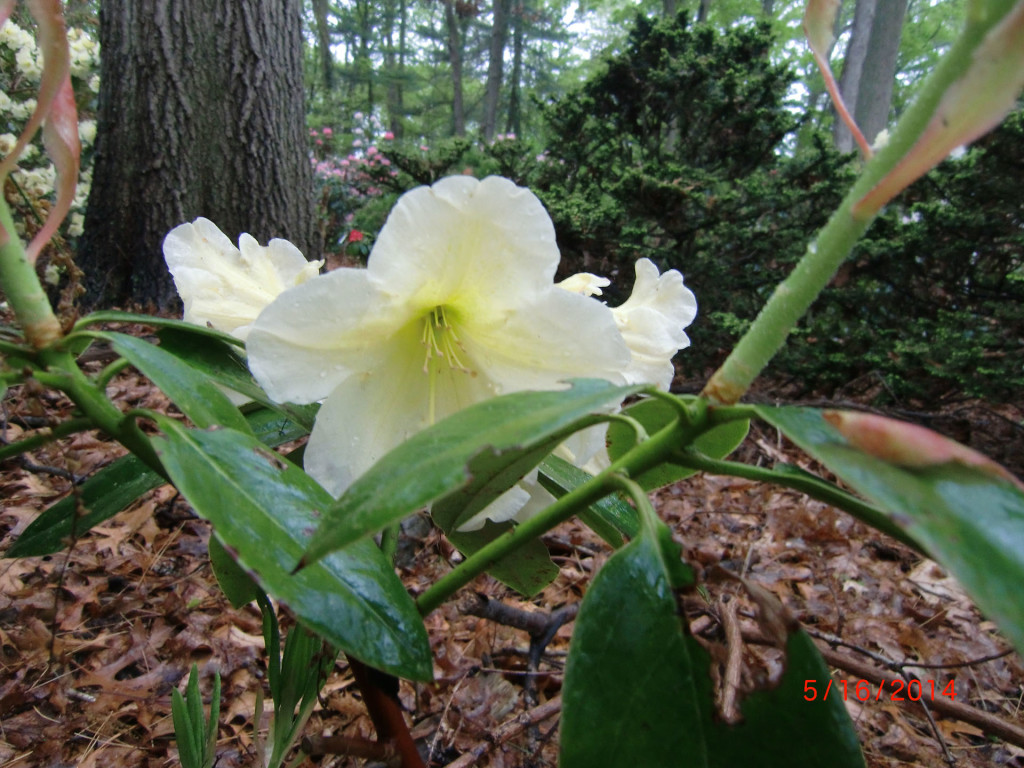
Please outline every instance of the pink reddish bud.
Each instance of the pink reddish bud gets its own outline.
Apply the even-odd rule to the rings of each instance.
[[[364,235],[361,231],[353,229],[349,232],[348,241],[350,243],[356,243],[361,241],[364,239]]]
[[[382,138],[385,140],[394,140],[394,134],[390,131],[388,131],[383,134]]]
[[[953,462],[978,469],[988,474],[1011,482],[1024,492],[1024,484],[1000,465],[978,452],[926,428],[877,415],[855,412],[830,410],[822,413],[824,419],[835,427],[851,446],[865,453],[898,466],[918,469]]]

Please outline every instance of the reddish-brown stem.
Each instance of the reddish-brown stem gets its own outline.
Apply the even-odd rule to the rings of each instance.
[[[398,679],[367,666],[349,656],[349,664],[377,733],[378,741],[382,743],[393,742],[398,756],[401,760],[401,768],[426,768],[408,728],[398,697]]]

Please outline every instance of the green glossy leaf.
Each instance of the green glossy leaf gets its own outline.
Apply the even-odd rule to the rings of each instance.
[[[159,329],[172,328],[184,333],[217,339],[239,348],[244,348],[244,342],[224,332],[178,319],[138,314],[116,310],[105,310],[92,313],[80,319],[75,325],[74,331],[69,337],[73,337],[80,329],[99,324],[116,323],[124,323],[132,325],[146,325]]]
[[[552,446],[580,428],[593,422],[592,413],[643,389],[639,386],[616,387],[605,380],[574,380],[570,389],[558,391],[519,392],[479,403],[454,414],[395,448],[352,484],[342,497],[328,510],[312,544],[302,559],[307,564],[395,523],[416,510],[468,485],[477,490],[464,502],[458,519],[465,519],[467,511],[511,486],[515,473],[504,470],[515,464],[518,469],[541,460],[545,446]],[[490,475],[475,483],[471,467]]]
[[[178,358],[216,383],[267,407],[281,412],[310,431],[320,404],[303,405],[279,404],[271,401],[250,374],[240,350],[218,338],[185,331],[179,327],[163,328],[159,333],[160,348]]]
[[[4,554],[5,558],[40,556],[51,554],[66,548],[71,540],[112,517],[147,492],[164,484],[165,480],[134,456],[129,455],[118,459],[95,474],[81,486],[77,496],[69,496],[48,508],[32,522]],[[246,418],[251,430],[265,444],[273,447],[303,436],[308,430],[276,412],[262,409],[248,413]],[[78,517],[79,501],[86,514]]]
[[[330,556],[296,574],[291,573],[314,532],[318,515],[333,502],[329,494],[302,470],[268,450],[252,437],[229,429],[189,430],[178,422],[160,416],[158,423],[165,436],[153,439],[157,452],[172,480],[201,516],[211,521],[224,543],[236,553],[239,566],[254,574],[263,589],[287,605],[309,627],[341,649],[369,665],[401,677],[428,681],[432,674],[432,659],[428,638],[416,606],[380,550],[368,539]]]
[[[693,444],[694,449],[709,457],[719,459],[726,457],[746,438],[750,423],[746,420],[735,420],[717,426],[698,436]],[[678,412],[671,404],[660,398],[649,398],[637,402],[625,409],[622,413],[641,423],[649,434],[653,434],[676,418]],[[634,478],[646,491],[663,487],[695,474],[696,470],[669,463],[665,463]],[[633,431],[628,425],[614,421],[609,427],[607,440],[609,455],[614,462],[634,446],[636,438]]]
[[[665,526],[643,527],[637,539],[614,553],[594,579],[583,600],[572,639],[564,681],[560,768],[677,768],[682,765],[703,768],[707,761],[690,651],[678,613],[674,590],[692,581]]]
[[[617,548],[623,544],[623,536],[630,539],[637,535],[640,525],[639,517],[636,509],[626,502],[617,494],[612,494],[593,504],[585,511],[579,515],[580,519],[613,547]],[[542,485],[558,499],[593,478],[589,473],[556,456],[549,456],[541,463],[539,478]]]
[[[97,334],[110,342],[114,350],[126,359],[165,393],[178,408],[199,427],[220,425],[248,433],[249,429],[244,417],[225,395],[204,375],[173,355],[148,342],[129,335],[116,333]]]
[[[217,535],[212,535],[209,540],[208,549],[212,570],[220,587],[231,604],[233,608],[238,609],[257,599],[263,593],[254,577],[239,565],[235,557],[231,554],[220,540]]]
[[[848,485],[890,513],[892,520],[956,577],[989,618],[994,619],[1018,649],[1024,649],[1024,597],[1019,586],[1024,582],[1024,494],[1010,482],[992,476],[979,468],[953,463],[914,468],[893,464],[855,448],[815,409],[757,407],[757,413],[810,455],[823,463]]]

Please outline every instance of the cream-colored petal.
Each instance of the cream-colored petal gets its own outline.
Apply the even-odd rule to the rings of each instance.
[[[459,301],[466,310],[482,316],[496,315],[518,304],[521,299],[551,285],[559,259],[553,226],[540,201],[527,189],[518,187],[508,180],[492,176],[482,181],[463,176],[444,178],[430,187],[417,188],[402,196],[389,216],[368,260],[369,278],[382,289],[421,309]]]
[[[461,532],[471,532],[481,529],[488,519],[497,524],[513,519],[520,513],[530,500],[530,495],[527,490],[517,483],[464,523],[457,530]]]
[[[287,241],[275,240],[270,247],[262,247],[248,233],[241,236],[239,249],[209,220],[200,218],[193,222],[178,226],[167,235],[163,244],[164,256],[184,305],[184,319],[195,324],[211,326],[245,340],[250,326],[260,312],[286,288],[306,279],[318,270],[321,262],[308,263],[299,251]]]
[[[588,296],[603,295],[603,289],[611,284],[611,281],[607,278],[595,275],[591,273],[577,273],[558,283],[557,286],[562,289]]]
[[[616,324],[632,355],[631,362],[624,372],[626,380],[631,383],[649,383],[667,390],[671,383],[674,371],[671,360],[677,351],[688,346],[690,342],[684,330],[696,317],[697,305],[694,294],[684,285],[682,276],[677,270],[670,270],[660,276],[656,266],[648,258],[636,261],[636,280],[632,294],[626,302],[612,311]]]
[[[479,318],[470,316],[465,323],[464,344],[469,354],[489,380],[498,385],[498,393],[559,388],[560,384],[571,378],[602,378],[615,382],[623,382],[622,371],[629,365],[630,353],[618,331],[612,312],[597,300],[551,286],[531,297],[524,297],[516,311],[508,313],[500,322],[480,322]]]
[[[407,310],[379,292],[369,283],[365,270],[338,269],[287,290],[263,311],[253,324],[247,340],[247,350],[250,370],[271,398],[280,402],[310,403],[323,399],[351,375],[364,375],[373,370],[386,356],[393,337],[412,320]],[[415,354],[422,365],[422,353],[412,348],[409,354]]]
[[[339,495],[358,477],[393,448],[430,424],[432,410],[436,421],[488,396],[485,382],[462,371],[444,368],[435,379],[433,410],[431,404],[430,376],[423,370],[424,354],[417,332],[418,324],[413,324],[403,329],[387,343],[372,370],[350,375],[331,392],[318,414],[314,428],[305,452],[304,465],[307,471],[334,495]]]
[[[512,520],[517,523],[524,522],[550,506],[555,500],[554,496],[539,484],[536,469],[482,510],[459,527],[458,531],[469,532],[482,528],[488,519],[496,523]]]

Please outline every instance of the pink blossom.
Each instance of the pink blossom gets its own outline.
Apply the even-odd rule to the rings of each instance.
[[[327,127],[323,128],[323,136],[328,137],[332,136],[333,132],[331,128],[330,127]]]
[[[310,136],[314,137],[319,135],[317,131],[315,129],[311,129],[313,130],[310,130]]]
[[[388,131],[383,134],[382,139],[385,140],[394,140],[394,134],[390,131]]]

